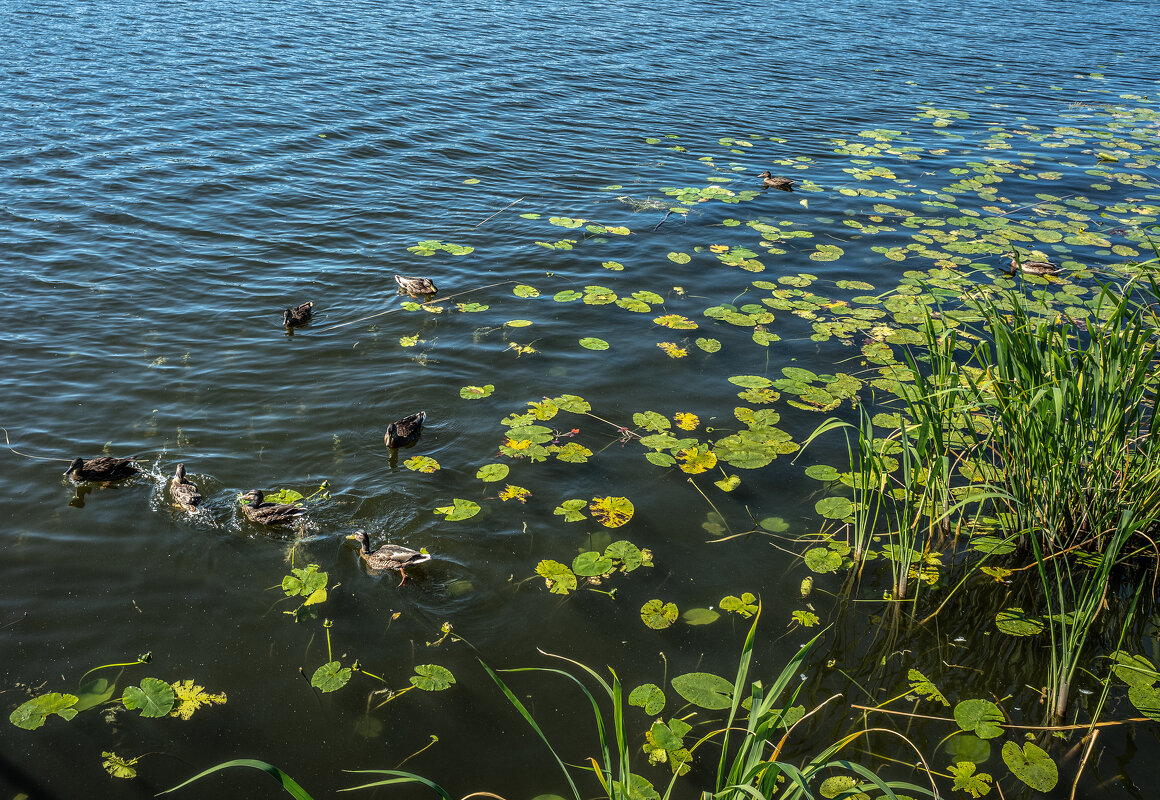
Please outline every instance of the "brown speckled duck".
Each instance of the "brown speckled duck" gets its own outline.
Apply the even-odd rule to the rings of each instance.
[[[423,277],[408,277],[395,274],[394,278],[398,286],[400,291],[413,295],[419,295],[434,294],[436,291],[436,287],[431,279]]]
[[[348,537],[359,542],[361,547],[360,554],[361,558],[368,568],[375,572],[381,572],[389,570],[397,570],[401,576],[400,586],[406,583],[407,577],[404,568],[430,561],[432,556],[398,545],[386,544],[371,552],[369,537],[365,530],[359,530]]]
[[[784,191],[792,191],[795,183],[792,179],[780,176],[776,177],[771,175],[770,171],[766,170],[759,175],[763,180],[763,186],[769,188],[773,188]]]
[[[405,417],[388,425],[384,438],[385,443],[387,447],[393,449],[410,446],[416,442],[419,438],[426,415],[426,411],[421,411],[415,414]]]
[[[264,502],[264,492],[256,488],[246,493],[242,499],[248,499],[250,503],[242,506],[245,515],[253,522],[264,525],[281,525],[294,522],[306,514],[306,509],[298,505],[269,503]]]
[[[301,326],[310,322],[312,318],[312,312],[313,302],[307,302],[298,306],[284,310],[283,325],[288,328]]]
[[[200,512],[199,506],[203,500],[197,486],[186,477],[184,463],[179,463],[176,467],[175,475],[170,480],[169,486],[173,503],[177,507],[189,513],[195,514]]]
[[[118,481],[134,476],[142,471],[133,458],[120,458],[103,456],[97,458],[86,460],[79,458],[74,459],[70,466],[64,473],[74,481],[81,482],[85,481],[108,482]]]
[[[1055,275],[1059,273],[1060,268],[1048,261],[1042,260],[1035,260],[1027,258],[1017,258],[1014,253],[1009,253],[1010,261],[1010,273],[1013,274],[1020,271],[1028,274],[1037,275]]]

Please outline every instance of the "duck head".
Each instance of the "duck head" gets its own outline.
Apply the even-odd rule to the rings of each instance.
[[[264,491],[257,489],[253,489],[243,495],[243,499],[247,499],[250,500],[250,505],[256,507],[262,505],[264,498]]]
[[[83,468],[84,462],[83,458],[75,458],[63,475],[70,475]]]
[[[360,545],[362,552],[369,552],[370,548],[369,535],[365,532],[367,531],[359,529],[345,538],[357,541]]]

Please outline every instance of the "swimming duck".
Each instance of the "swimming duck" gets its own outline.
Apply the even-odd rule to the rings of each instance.
[[[432,294],[436,292],[436,287],[431,279],[423,277],[408,277],[395,274],[394,278],[400,290],[409,294],[416,295]]]
[[[136,465],[134,458],[119,458],[103,456],[94,459],[86,460],[79,458],[74,459],[70,466],[64,473],[76,482],[88,481],[96,481],[109,482],[122,480],[143,471]]]
[[[250,504],[242,506],[244,512],[251,521],[264,525],[276,525],[287,524],[296,520],[306,514],[306,510],[299,505],[268,503],[264,503],[264,492],[256,488],[246,493],[242,498],[250,500]]]
[[[347,537],[358,541],[361,547],[360,554],[361,558],[369,569],[376,572],[391,570],[398,570],[402,578],[399,587],[406,583],[407,577],[404,568],[430,561],[432,556],[398,545],[386,544],[373,551],[370,550],[369,535],[363,530],[359,530]]]
[[[196,485],[186,478],[184,463],[179,463],[176,468],[175,475],[170,481],[169,487],[174,505],[187,512],[195,514],[200,512],[198,506],[202,503],[203,498]]]
[[[419,438],[426,415],[426,411],[421,411],[415,414],[405,417],[388,425],[384,438],[386,446],[392,449],[409,446],[415,443]]]
[[[771,175],[770,171],[766,170],[759,175],[763,180],[763,187],[778,189],[784,191],[791,191],[795,183],[793,180],[785,177],[775,177]]]
[[[288,328],[300,326],[309,323],[312,317],[312,310],[313,302],[307,302],[298,306],[284,310],[283,325]]]
[[[1019,271],[1029,274],[1036,275],[1054,275],[1060,273],[1060,268],[1048,261],[1025,259],[1017,259],[1014,253],[1010,253],[1010,273],[1014,274]]]

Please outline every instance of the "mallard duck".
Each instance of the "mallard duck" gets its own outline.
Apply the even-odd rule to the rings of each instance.
[[[1010,273],[1014,274],[1019,271],[1029,274],[1036,275],[1054,275],[1060,272],[1060,268],[1048,261],[1027,259],[1017,259],[1014,253],[1009,254],[1010,260]]]
[[[242,498],[250,500],[250,504],[242,506],[244,512],[251,521],[264,525],[279,525],[291,523],[306,514],[306,510],[299,505],[268,503],[264,503],[264,494],[262,490],[254,489],[246,493]]]
[[[398,585],[402,586],[408,578],[403,568],[431,561],[431,556],[400,545],[386,544],[371,552],[369,537],[365,530],[359,530],[348,537],[359,542],[361,547],[360,554],[362,560],[370,570],[377,572],[392,570],[398,570],[402,578]]]
[[[312,317],[312,310],[313,302],[307,302],[298,306],[284,310],[283,325],[288,328],[304,325],[310,322]]]
[[[418,295],[432,294],[436,292],[436,287],[431,279],[423,277],[408,277],[395,274],[394,278],[400,290],[409,294]]]
[[[184,463],[179,463],[176,467],[175,475],[170,481],[169,487],[174,505],[187,512],[195,514],[200,512],[198,506],[202,503],[203,498],[196,485],[186,478]]]
[[[392,449],[409,446],[415,443],[419,438],[426,415],[426,411],[421,411],[415,414],[405,417],[388,425],[384,438],[386,446]]]
[[[64,473],[76,482],[88,481],[95,481],[106,482],[119,481],[137,474],[142,471],[133,458],[120,458],[104,456],[89,460],[75,458],[70,466]]]
[[[763,180],[763,187],[778,189],[784,191],[792,191],[793,187],[795,183],[792,179],[784,177],[775,177],[771,175],[770,171],[766,170],[759,175]]]

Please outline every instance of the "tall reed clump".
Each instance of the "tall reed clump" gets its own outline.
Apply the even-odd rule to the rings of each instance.
[[[925,327],[926,348],[909,361],[914,380],[903,392],[907,412],[898,432],[904,458],[896,478],[903,488],[905,515],[897,523],[932,532],[971,531],[982,513],[990,515],[1009,541],[1034,560],[1052,644],[1050,685],[1052,717],[1062,718],[1085,639],[1117,580],[1118,566],[1128,560],[1160,562],[1154,534],[1160,529],[1160,442],[1155,411],[1160,381],[1160,327],[1156,312],[1157,285],[1133,280],[1120,287],[1103,285],[1089,305],[1091,322],[1071,319],[1011,289],[999,294],[985,294],[967,304],[984,322],[976,329],[939,325],[928,315]]]

